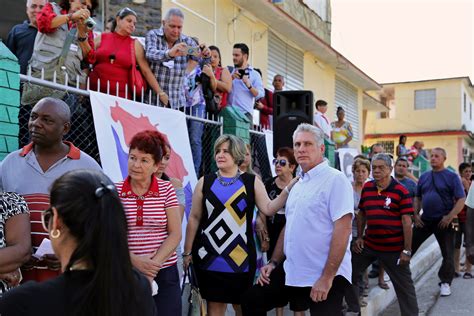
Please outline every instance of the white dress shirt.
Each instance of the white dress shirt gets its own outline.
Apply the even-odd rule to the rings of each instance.
[[[323,131],[326,136],[326,137],[330,138],[331,134],[331,127],[329,119],[322,113],[318,111],[316,111],[313,118],[314,122],[314,125],[316,125]]]
[[[300,175],[300,179],[293,187],[286,203],[286,227],[284,239],[284,252],[286,256],[284,267],[286,274],[286,285],[298,287],[311,287],[321,276],[328,258],[335,221],[347,214],[353,214],[354,205],[352,187],[346,176],[341,172],[329,166],[327,159],[309,171]],[[346,252],[336,275],[341,275],[351,282],[351,275],[352,271],[349,238]]]

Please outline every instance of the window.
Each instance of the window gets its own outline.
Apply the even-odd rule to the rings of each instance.
[[[463,96],[463,101],[464,111],[466,114],[466,104],[467,106],[466,102],[467,104],[466,99],[466,93],[464,93]]]
[[[415,110],[434,109],[436,108],[436,89],[426,89],[422,90],[415,90]]]
[[[381,144],[384,149],[384,152],[393,156],[395,154],[394,151],[395,148],[394,141],[380,141],[377,143]]]
[[[303,89],[304,77],[304,53],[287,44],[274,33],[269,31],[268,44],[269,44],[268,51],[268,64],[267,85],[271,87],[272,85],[273,79],[276,74],[282,74],[285,78],[285,85],[284,90],[299,90]]]
[[[351,124],[353,132],[353,139],[357,141],[359,138],[359,122],[358,99],[358,93],[356,88],[346,81],[340,78],[336,77],[335,92],[335,103],[336,107],[341,106],[345,111],[345,120]]]

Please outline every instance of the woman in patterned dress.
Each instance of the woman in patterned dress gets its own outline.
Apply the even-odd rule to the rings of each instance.
[[[0,193],[0,299],[2,294],[12,287],[18,285],[21,280],[20,266],[28,260],[30,256],[31,247],[30,228],[29,211],[26,202],[22,197],[15,193]]]
[[[239,166],[244,160],[246,150],[244,142],[238,137],[231,135],[222,135],[215,141],[214,148],[215,158],[218,169],[216,173],[206,175],[200,179],[194,191],[192,207],[188,222],[183,257],[186,268],[192,259],[198,279],[202,296],[207,302],[207,309],[210,316],[217,315],[224,315],[228,303],[233,304],[237,315],[241,315],[240,308],[241,296],[252,286],[256,268],[256,252],[252,226],[253,214],[255,205],[266,215],[271,216],[285,204],[289,191],[296,181],[292,181],[274,201],[269,199],[262,181],[254,175],[239,172]]]

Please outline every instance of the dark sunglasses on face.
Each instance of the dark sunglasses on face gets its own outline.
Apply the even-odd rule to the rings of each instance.
[[[53,214],[52,208],[50,207],[42,212],[41,215],[41,222],[44,230],[47,232],[49,231],[49,224]]]
[[[287,165],[287,161],[285,159],[281,159],[279,160],[275,158],[274,160],[273,158],[273,164],[276,166],[278,164],[283,167]]]

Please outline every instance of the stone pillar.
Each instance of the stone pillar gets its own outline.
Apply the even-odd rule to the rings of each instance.
[[[19,131],[18,116],[20,101],[20,80],[19,76],[20,68],[18,60],[14,54],[10,52],[8,48],[0,41],[0,161],[9,153],[17,149],[18,149],[18,135]]]

